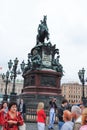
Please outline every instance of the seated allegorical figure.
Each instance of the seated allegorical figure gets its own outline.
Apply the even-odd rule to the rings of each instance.
[[[40,67],[42,61],[40,55],[39,55],[37,50],[34,50],[32,58],[31,57],[33,68],[37,68]]]

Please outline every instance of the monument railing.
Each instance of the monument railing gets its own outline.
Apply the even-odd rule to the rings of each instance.
[[[36,122],[37,115],[36,114],[36,109],[34,109],[28,108],[26,113],[25,116],[25,122],[32,122],[32,123]],[[48,124],[49,121],[49,111],[47,110],[45,110],[47,119],[46,120]],[[56,123],[58,123],[58,118],[56,113],[55,122]]]

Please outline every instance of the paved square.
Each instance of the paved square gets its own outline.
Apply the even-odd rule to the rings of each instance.
[[[28,130],[39,130],[37,128],[37,124],[35,123],[26,123],[27,128],[25,129]],[[56,123],[54,126],[54,130],[58,130],[58,127]],[[45,130],[48,130],[48,126],[46,126]]]

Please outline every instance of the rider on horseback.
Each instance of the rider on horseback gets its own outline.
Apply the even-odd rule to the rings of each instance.
[[[47,18],[45,15],[43,21],[41,19],[40,23],[41,22],[38,27],[38,31],[37,40],[37,45],[40,41],[42,44],[42,41],[43,43],[46,37],[48,41],[49,37],[49,36],[47,24],[46,22]]]

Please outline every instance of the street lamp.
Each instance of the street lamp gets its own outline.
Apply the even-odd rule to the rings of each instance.
[[[24,72],[25,66],[25,64],[24,59],[21,64],[20,64],[22,72]]]
[[[4,81],[6,83],[5,90],[5,94],[3,96],[3,101],[7,101],[8,100],[7,87],[8,83],[10,82],[9,75],[9,71],[7,71],[5,76],[4,72],[2,75],[3,82]]]
[[[12,60],[11,59],[8,63],[8,67],[11,74],[11,79],[13,79],[13,86],[12,91],[10,97],[10,101],[16,101],[17,95],[16,97],[17,93],[15,93],[15,81],[18,73],[19,75],[20,73],[21,72],[17,70],[18,65],[18,61],[19,62],[17,58],[16,57],[13,64]]]
[[[84,89],[84,87],[86,80],[84,76],[85,74],[85,69],[83,67],[82,70],[79,70],[78,74],[81,84],[82,82],[82,88],[83,86],[82,91],[82,100],[84,105],[87,105],[87,100],[85,96]]]

